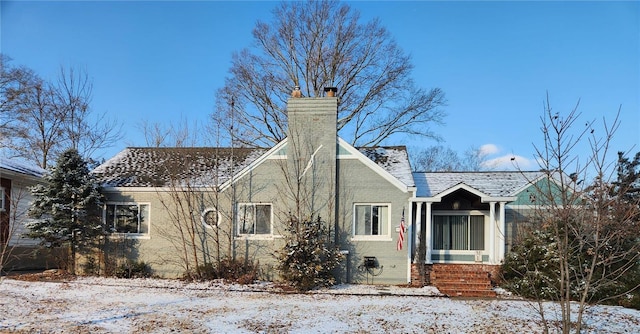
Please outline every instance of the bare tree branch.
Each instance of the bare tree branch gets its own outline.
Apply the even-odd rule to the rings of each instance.
[[[46,169],[59,153],[68,148],[75,148],[84,157],[90,159],[97,150],[111,146],[122,138],[121,123],[109,118],[106,113],[94,113],[90,108],[92,84],[86,72],[77,70],[60,68],[59,76],[55,85],[45,81],[28,69],[9,69],[4,65],[6,58],[3,58],[2,85],[0,92],[0,102],[2,106],[2,146],[8,148],[11,156],[18,156],[31,161]]]
[[[286,100],[294,86],[299,86],[304,97],[321,97],[326,86],[338,87],[340,101],[337,126],[343,136],[356,146],[377,145],[396,134],[407,134],[430,138],[436,137],[428,125],[440,123],[445,115],[441,108],[447,102],[441,89],[424,90],[415,86],[410,74],[413,68],[409,56],[405,55],[378,20],[360,24],[359,13],[336,1],[312,1],[308,2],[284,2],[273,11],[274,19],[270,23],[258,22],[253,30],[254,46],[235,53],[225,86],[217,92],[217,114],[213,117],[226,121],[226,128],[230,129],[233,118],[236,133],[243,134],[236,139],[242,146],[270,146],[286,137]],[[234,108],[227,107],[232,99],[236,102]]]

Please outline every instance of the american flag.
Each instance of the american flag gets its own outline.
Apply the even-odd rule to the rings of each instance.
[[[404,236],[405,228],[405,221],[404,208],[403,211],[400,225],[399,230],[399,234],[397,244],[397,250],[399,251],[403,249]]]

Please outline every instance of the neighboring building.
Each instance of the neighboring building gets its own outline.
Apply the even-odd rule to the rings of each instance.
[[[3,253],[2,260],[2,271],[41,269],[57,265],[44,253],[36,255],[34,251],[40,249],[38,240],[22,237],[26,232],[25,225],[32,220],[27,213],[32,201],[32,197],[29,188],[41,182],[45,170],[14,159],[0,158],[0,249]]]
[[[149,263],[156,274],[169,277],[182,276],[184,259],[176,249],[176,237],[184,235],[177,212],[192,221],[198,216],[195,239],[203,256],[231,256],[258,261],[263,268],[274,267],[274,253],[283,246],[282,230],[289,217],[320,216],[332,229],[333,240],[347,256],[339,278],[344,282],[365,283],[404,284],[414,281],[420,269],[430,271],[433,264],[464,264],[474,266],[486,274],[498,268],[506,250],[505,231],[513,225],[518,208],[509,208],[509,202],[527,206],[520,198],[539,173],[499,172],[475,173],[412,173],[406,148],[402,146],[355,148],[337,136],[336,126],[338,99],[334,97],[290,98],[287,107],[289,120],[288,138],[269,149],[230,148],[128,148],[92,171],[103,184],[106,197],[105,220],[116,236],[135,241],[135,258]],[[397,243],[401,232],[406,240],[400,250]],[[400,230],[401,221],[406,220],[407,231]],[[426,267],[416,266],[423,259]],[[177,194],[190,194],[180,198]]]

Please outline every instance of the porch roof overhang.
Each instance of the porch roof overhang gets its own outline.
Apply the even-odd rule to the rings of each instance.
[[[459,190],[463,190],[480,197],[482,203],[499,202],[510,202],[514,201],[518,198],[514,196],[492,196],[483,192],[464,183],[459,183],[454,186],[447,189],[439,193],[434,196],[424,197],[415,197],[410,199],[411,202],[441,202],[443,198]]]

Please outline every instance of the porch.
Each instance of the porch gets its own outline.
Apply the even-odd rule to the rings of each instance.
[[[498,279],[500,266],[504,258],[506,249],[505,236],[506,227],[505,210],[507,203],[513,201],[514,197],[491,196],[462,183],[433,196],[427,197],[417,197],[412,200],[412,220],[410,236],[411,284],[420,285],[432,284],[439,288],[442,292],[451,296],[485,297],[495,295],[491,289]]]

